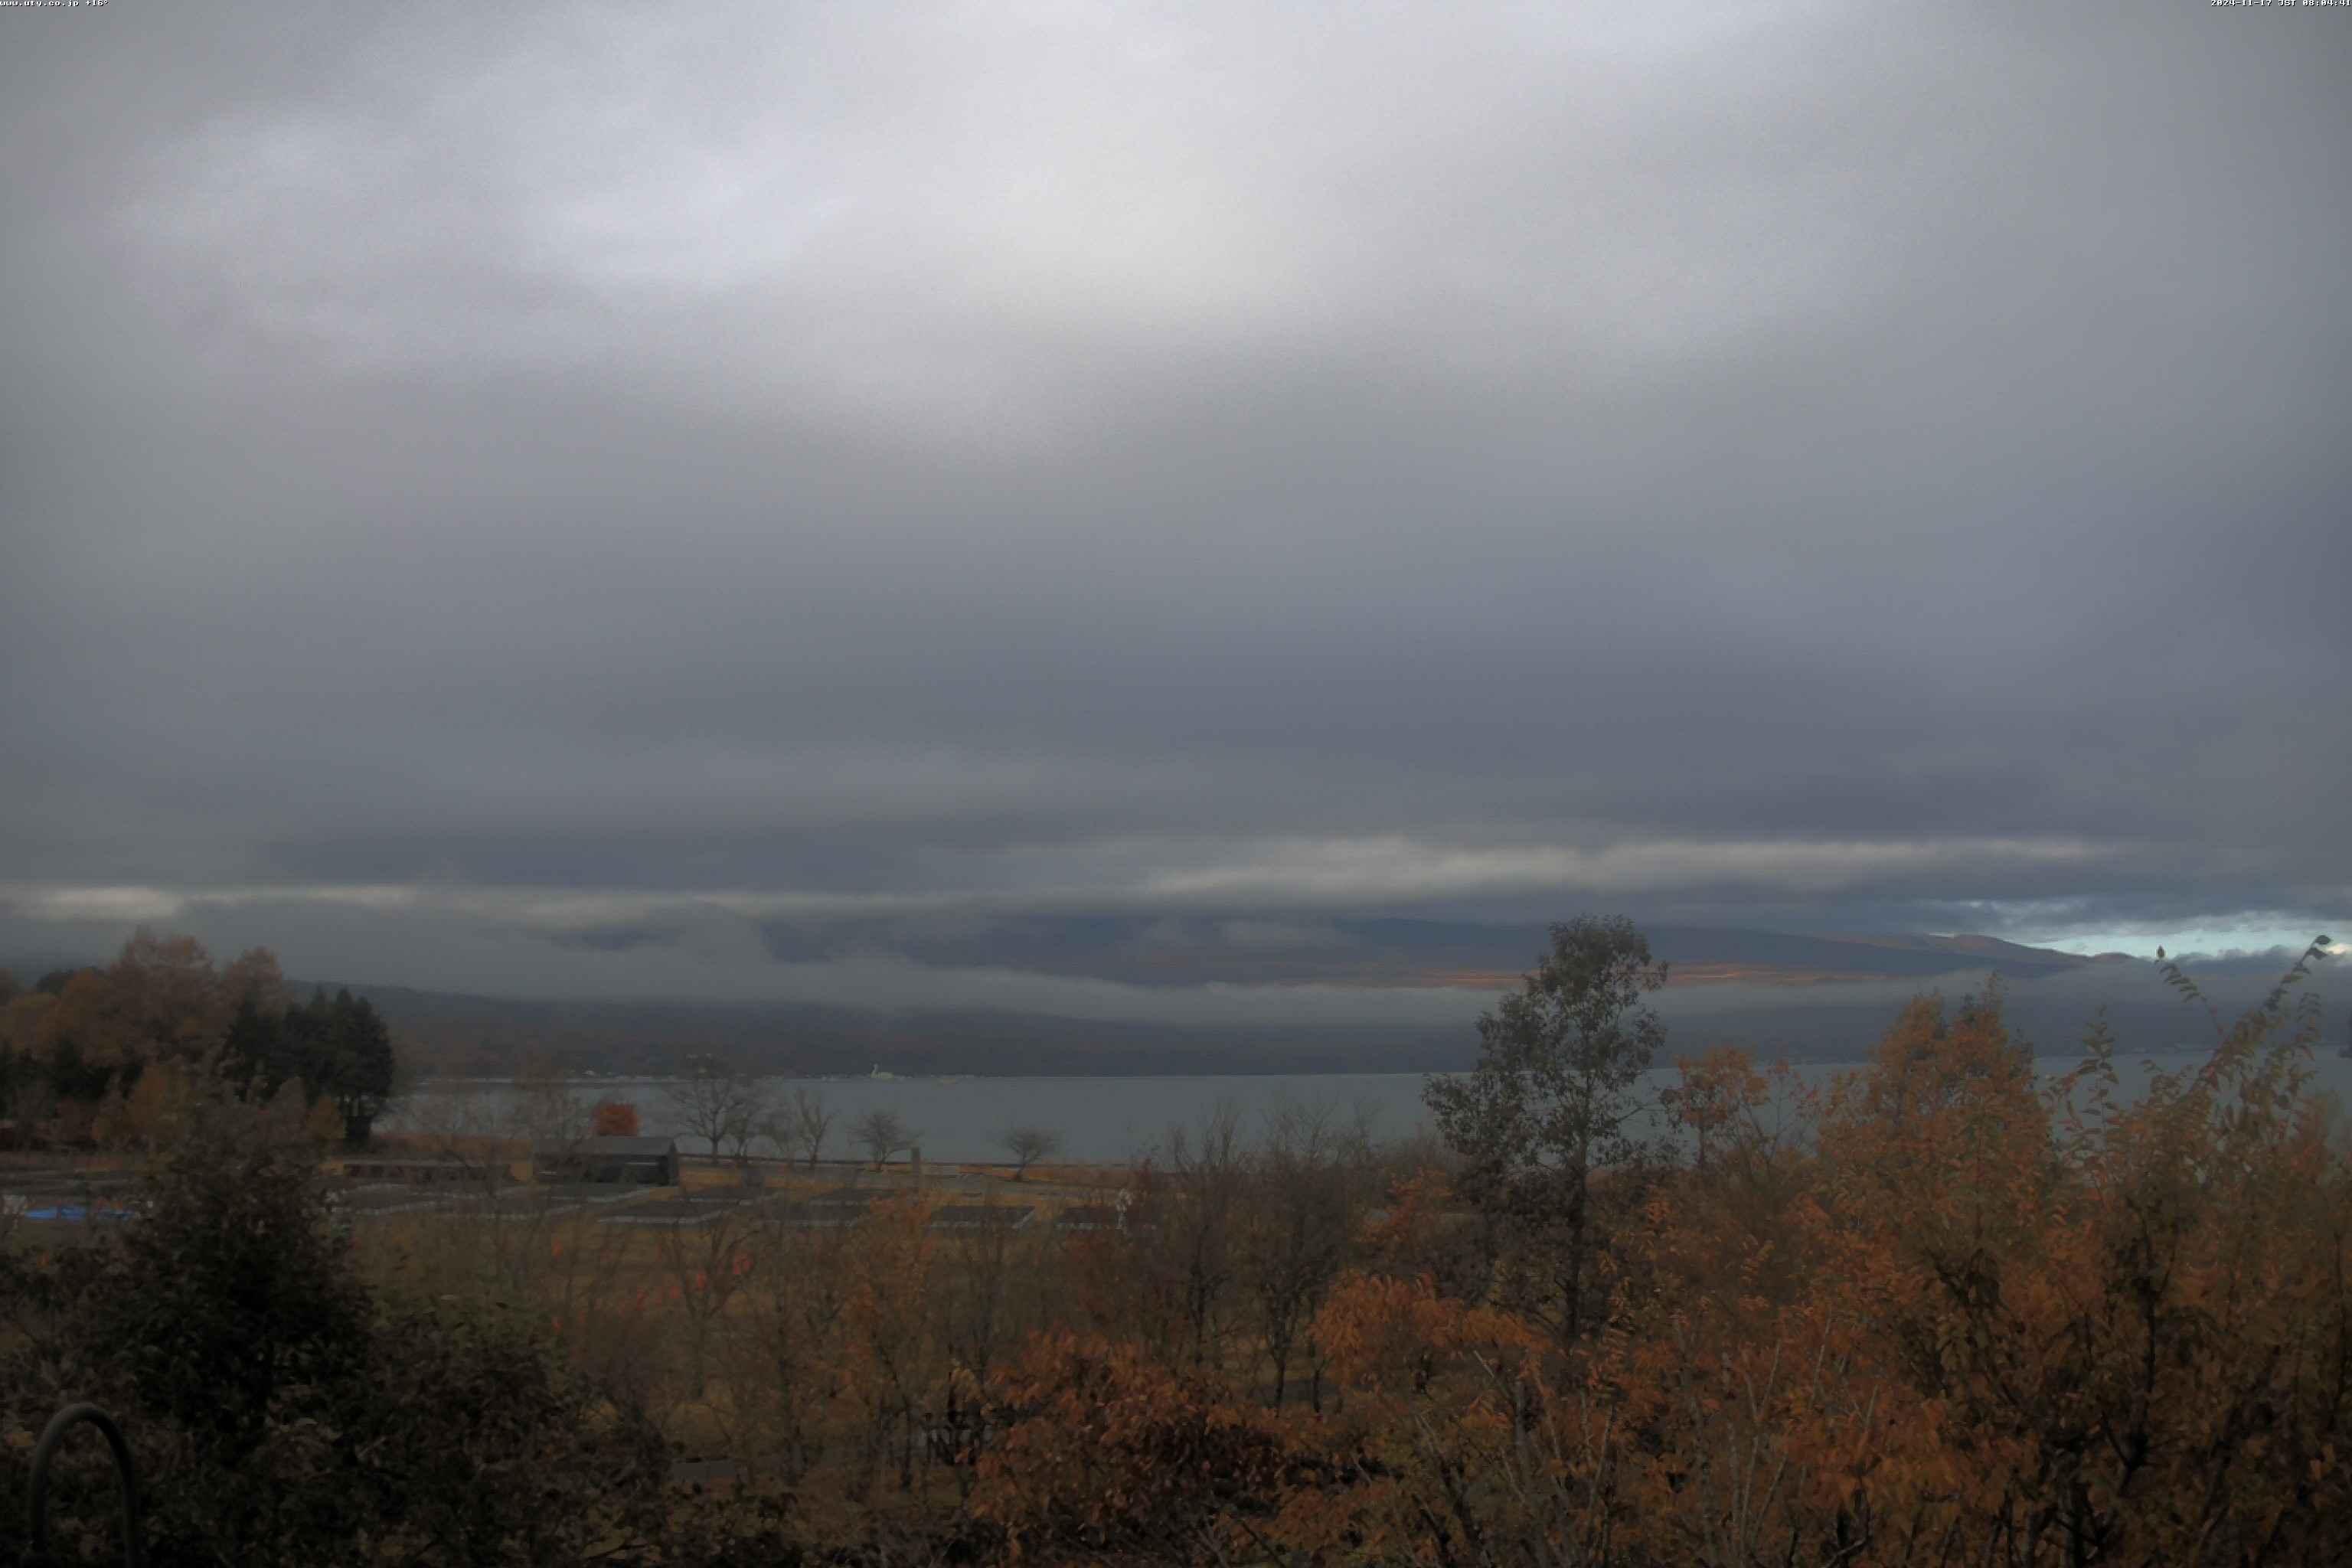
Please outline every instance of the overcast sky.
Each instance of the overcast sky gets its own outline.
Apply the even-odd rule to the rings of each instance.
[[[2352,925],[2352,10],[2128,3],[1160,4],[112,4],[0,13],[0,952],[102,950],[134,921],[276,947],[295,972],[484,990],[839,996],[777,957],[763,930],[867,915],[1561,918],[1583,910],[1797,930],[1978,931],[2084,946],[2253,946]],[[1003,976],[919,975],[867,953],[858,994],[985,1001]]]

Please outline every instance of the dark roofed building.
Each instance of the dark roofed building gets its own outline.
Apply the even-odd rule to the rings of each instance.
[[[680,1184],[682,1160],[674,1138],[602,1136],[584,1139],[570,1144],[534,1151],[534,1172],[540,1181],[575,1184],[675,1186]]]

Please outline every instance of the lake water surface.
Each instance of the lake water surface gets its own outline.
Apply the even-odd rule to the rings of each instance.
[[[820,1096],[835,1115],[828,1158],[853,1154],[848,1129],[876,1109],[895,1112],[928,1161],[982,1162],[1005,1158],[1000,1139],[1013,1127],[1045,1128],[1061,1139],[1059,1158],[1089,1163],[1118,1163],[1165,1146],[1171,1127],[1196,1128],[1223,1107],[1231,1107],[1253,1139],[1285,1108],[1325,1112],[1340,1119],[1365,1118],[1377,1137],[1400,1140],[1431,1125],[1421,1097],[1424,1075],[1389,1073],[1241,1076],[768,1079],[772,1092],[801,1089]],[[512,1087],[498,1081],[425,1085],[382,1121],[386,1131],[514,1122],[520,1096]],[[677,1135],[688,1152],[706,1152],[685,1133],[667,1080],[608,1079],[575,1081],[571,1092],[584,1101],[609,1098],[636,1106],[644,1133]],[[2118,1058],[2126,1091],[2144,1084],[2150,1070],[2178,1071],[2202,1063],[2203,1053],[2176,1052]],[[2313,1061],[2313,1085],[2352,1106],[2352,1060],[2328,1054]],[[1810,1064],[1795,1069],[1801,1081],[1817,1084],[1853,1068],[1853,1064]],[[1646,1074],[1652,1095],[1676,1081],[1672,1069]],[[2045,1077],[2070,1070],[2079,1058],[2043,1058]]]

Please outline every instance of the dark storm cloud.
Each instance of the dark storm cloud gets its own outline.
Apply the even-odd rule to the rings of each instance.
[[[2352,28],[2340,14],[1806,5],[1560,7],[410,7],[362,21],[260,5],[200,16],[109,8],[0,16],[0,686],[6,706],[0,841],[13,931],[179,920],[289,948],[364,924],[404,980],[690,991],[701,952],[755,964],[764,925],[899,913],[1440,911],[1523,920],[1597,905],[1711,922],[2115,931],[2291,928],[2352,910],[2344,710],[2352,277]],[[626,983],[628,950],[561,943],[650,930],[687,969]]]

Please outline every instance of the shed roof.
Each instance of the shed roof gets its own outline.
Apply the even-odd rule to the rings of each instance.
[[[583,1140],[577,1147],[583,1154],[662,1156],[677,1152],[677,1143],[674,1138],[651,1136],[596,1136]]]
[[[627,1136],[594,1136],[566,1143],[540,1145],[533,1152],[541,1159],[589,1156],[639,1158],[668,1157],[677,1152],[676,1139],[666,1137]]]

